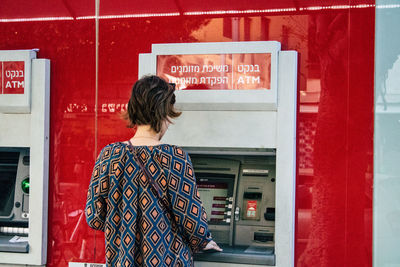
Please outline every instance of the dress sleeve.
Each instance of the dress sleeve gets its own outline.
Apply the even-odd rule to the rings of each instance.
[[[195,175],[193,169],[192,163],[188,154],[179,147],[173,147],[174,155],[172,158],[170,174],[168,178],[169,186],[168,190],[175,219],[189,245],[194,252],[201,250],[212,240],[211,235],[208,229],[207,216],[204,208],[202,204],[196,183]]]
[[[104,231],[105,220],[107,209],[106,201],[108,193],[109,183],[109,161],[111,153],[111,146],[105,146],[100,153],[97,158],[92,174],[87,195],[87,199],[86,206],[85,210],[86,220],[89,226],[94,229]]]

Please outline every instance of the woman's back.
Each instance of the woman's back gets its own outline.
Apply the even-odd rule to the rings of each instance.
[[[177,146],[162,144],[151,146],[131,146],[127,143],[117,142],[104,147],[96,161],[89,188],[86,209],[87,222],[91,227],[105,232],[106,250],[106,262],[108,266],[189,266],[193,264],[192,252],[204,248],[211,239],[208,229],[206,215],[198,194],[192,165],[189,155],[183,150]],[[161,197],[157,194],[148,178],[152,178],[162,192]],[[135,162],[134,153],[142,163]],[[159,197],[163,198],[169,207],[165,206]],[[141,168],[141,163],[147,171],[143,172]]]

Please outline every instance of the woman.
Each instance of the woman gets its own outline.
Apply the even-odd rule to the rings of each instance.
[[[135,83],[125,116],[131,127],[137,127],[134,137],[127,141],[110,144],[103,148],[96,161],[89,187],[86,208],[86,219],[91,228],[105,232],[106,252],[106,266],[193,266],[193,252],[212,249],[222,251],[212,239],[208,230],[207,217],[198,193],[192,165],[189,155],[178,146],[163,144],[160,141],[172,120],[181,114],[174,109],[175,98],[173,86],[156,76],[146,76]]]

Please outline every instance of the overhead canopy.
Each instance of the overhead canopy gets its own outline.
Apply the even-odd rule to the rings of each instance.
[[[330,1],[330,4],[326,6],[316,5],[312,1],[306,0],[272,0],[268,1],[262,0],[241,1],[221,0],[167,0],[163,1],[153,0],[137,0],[133,1],[119,0],[100,1],[100,14],[101,18],[126,15],[141,16],[148,14],[160,14],[165,16],[172,15],[192,15],[201,14],[205,12],[212,15],[213,13],[220,14],[234,15],[244,11],[245,14],[258,13],[276,13],[293,12],[305,10],[310,10],[341,9],[350,7],[348,0],[342,0]],[[15,0],[2,0],[0,11],[0,21],[5,21],[11,19],[31,19],[35,18],[72,19],[79,19],[90,18],[95,15],[95,0],[46,0],[40,1],[40,5],[33,1]],[[356,0],[350,2],[353,7],[365,5],[373,5],[375,1],[371,0]]]

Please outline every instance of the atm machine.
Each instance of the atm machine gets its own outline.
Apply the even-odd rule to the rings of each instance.
[[[297,55],[296,51],[281,51],[279,42],[272,41],[248,42],[153,44],[151,53],[139,54],[139,77],[148,74],[157,74],[176,86],[176,106],[183,113],[169,129],[163,138],[163,142],[181,146],[190,154],[194,168],[199,192],[209,219],[209,226],[214,240],[223,248],[223,252],[205,253],[201,252],[195,255],[196,266],[241,266],[277,266],[281,267],[294,266],[294,226],[296,129]]]
[[[47,200],[49,144],[49,108],[50,64],[49,60],[36,58],[37,50],[9,50],[0,52],[0,181],[0,266],[44,265],[46,261],[47,241]]]
[[[249,155],[239,155],[226,150],[223,155],[215,154],[216,150],[200,151],[208,154],[201,154],[199,150],[190,150],[197,181],[198,189],[209,219],[209,228],[215,241],[223,248],[223,253],[200,253],[195,256],[196,260],[207,261],[269,265],[275,266],[274,243],[275,209],[275,155],[273,151]]]

